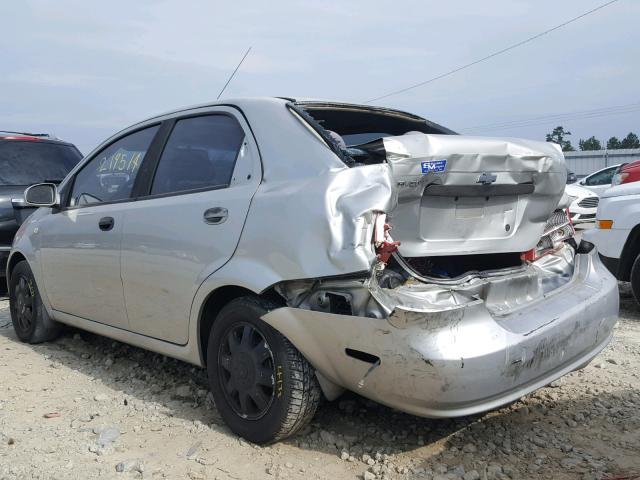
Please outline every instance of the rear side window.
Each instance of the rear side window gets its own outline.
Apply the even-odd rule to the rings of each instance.
[[[107,147],[99,153],[81,169],[75,178],[70,202],[70,206],[77,206],[122,200],[129,198],[139,169],[159,127],[157,125],[136,132],[118,140]]]
[[[241,148],[244,137],[244,130],[233,117],[225,115],[209,115],[183,119],[176,122],[159,161],[153,182],[151,194],[156,195],[218,187],[227,187],[230,183],[237,156]]]
[[[11,185],[26,186],[46,181],[52,181],[58,183],[64,179],[69,171],[83,158],[79,152],[74,146],[40,141],[0,141],[0,185]]]

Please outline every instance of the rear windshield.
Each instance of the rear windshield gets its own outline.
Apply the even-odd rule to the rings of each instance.
[[[81,154],[74,146],[54,143],[33,141],[0,141],[0,185],[22,185],[26,186],[46,181],[61,182],[67,174],[82,158]]]
[[[384,162],[386,157],[382,140],[385,137],[417,133],[434,134],[456,134],[452,130],[420,117],[408,113],[363,105],[329,104],[318,102],[298,102],[289,106],[310,125],[325,141],[345,164],[349,166],[357,166]]]

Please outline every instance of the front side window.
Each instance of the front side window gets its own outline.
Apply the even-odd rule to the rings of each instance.
[[[70,202],[70,206],[77,206],[122,200],[129,198],[131,194],[136,176],[155,135],[160,126],[156,125],[136,132],[120,139],[104,149],[82,168],[75,178]]]
[[[227,187],[230,183],[236,160],[244,139],[244,130],[233,117],[226,115],[209,115],[182,119],[176,122],[159,161],[152,186],[151,194],[156,195],[218,187]]]

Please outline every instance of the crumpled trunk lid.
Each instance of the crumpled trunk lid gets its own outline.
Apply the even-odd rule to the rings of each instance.
[[[567,173],[562,152],[556,144],[518,139],[408,133],[404,135],[383,138],[384,154],[390,167],[397,192],[397,205],[389,214],[392,238],[402,242],[399,251],[404,257],[412,257],[528,251],[534,247],[543,233],[547,219],[556,208],[564,190]]]

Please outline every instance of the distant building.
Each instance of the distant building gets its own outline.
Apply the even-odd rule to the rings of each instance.
[[[586,151],[564,152],[565,157],[568,170],[574,173],[578,176],[585,176],[608,166],[640,160],[640,149],[617,149],[613,150],[602,150]]]

